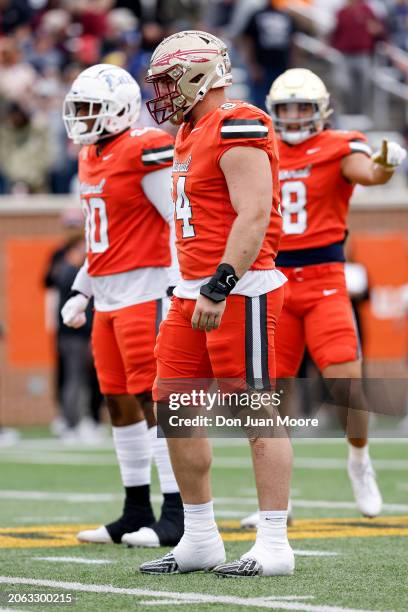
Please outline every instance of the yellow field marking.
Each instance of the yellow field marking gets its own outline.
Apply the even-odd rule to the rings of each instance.
[[[293,527],[289,528],[289,540],[368,537],[391,536],[408,536],[408,516],[399,516],[397,517],[380,517],[375,519],[347,518],[297,519]],[[70,547],[79,545],[76,535],[80,530],[96,528],[96,525],[76,525],[57,525],[5,528],[0,528],[0,548],[49,548]],[[253,541],[255,537],[255,530],[241,530],[239,521],[219,521],[220,530],[224,541]]]
[[[408,536],[408,516],[400,516],[396,517],[380,517],[375,519],[351,518],[295,519],[294,526],[289,528],[289,540],[304,539],[318,539],[341,538],[364,537],[393,536]],[[254,530],[243,531],[240,527],[239,521],[221,521],[219,523],[224,541],[250,541],[254,540],[255,534]]]
[[[96,525],[49,525],[47,526],[41,526],[6,528],[0,528],[0,548],[37,548],[60,547],[70,547],[80,545],[75,535],[83,529],[96,528]]]

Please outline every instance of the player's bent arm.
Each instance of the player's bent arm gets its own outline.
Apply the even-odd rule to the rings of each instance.
[[[351,183],[366,186],[372,186],[385,184],[392,178],[393,173],[376,164],[373,160],[362,153],[354,153],[342,159],[342,175]]]
[[[246,147],[235,147],[228,150],[222,157],[220,161],[220,166],[226,180],[232,205],[238,215],[231,228],[223,258],[223,262],[232,266],[239,279],[248,270],[259,254],[269,224],[273,197],[273,180],[269,157],[266,152],[258,148]]]
[[[361,153],[355,153],[343,158],[341,167],[343,176],[351,183],[358,184],[365,186],[372,186],[385,184],[391,179],[395,171],[398,167],[405,160],[407,153],[401,146],[395,143],[384,140],[381,151],[377,152],[370,158]]]
[[[76,329],[82,327],[86,322],[86,316],[85,312],[88,306],[89,300],[93,293],[92,290],[91,279],[88,273],[87,259],[79,270],[72,286],[72,290],[74,294],[71,298],[67,300],[61,310],[61,315],[65,325]]]
[[[169,286],[176,286],[180,278],[180,274],[176,248],[176,239],[174,217],[174,206],[171,195],[171,182],[172,168],[165,168],[145,175],[142,180],[142,188],[147,198],[154,206],[165,221],[169,224],[170,230],[171,265],[168,271],[169,275]]]
[[[273,180],[269,158],[265,151],[256,148],[236,146],[230,149],[221,157],[220,166],[227,182],[231,203],[237,214],[229,235],[221,264],[210,281],[201,288],[192,319],[192,327],[209,332],[219,328],[226,305],[226,298],[237,282],[250,267],[259,254],[269,223],[273,197]]]
[[[88,260],[86,259],[83,265],[79,270],[75,278],[71,289],[80,293],[89,298],[93,295],[92,285],[91,278],[88,272]]]
[[[226,305],[226,298],[239,280],[249,268],[259,254],[269,223],[273,197],[273,181],[269,157],[265,151],[256,148],[236,146],[230,149],[221,157],[220,166],[227,182],[231,203],[237,214],[229,235],[221,264],[210,281],[201,287],[200,294],[197,300],[191,323],[193,328],[209,332],[219,328]]]

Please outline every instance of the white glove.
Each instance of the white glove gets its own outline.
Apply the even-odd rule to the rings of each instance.
[[[401,165],[407,156],[407,151],[397,143],[391,142],[384,138],[381,151],[376,152],[372,157],[372,160],[378,165],[382,166],[386,171],[393,172],[397,167]]]
[[[86,316],[85,312],[89,303],[89,299],[83,294],[79,293],[73,297],[68,300],[63,307],[61,311],[62,318],[65,325],[72,328],[77,329],[85,325],[86,321]]]

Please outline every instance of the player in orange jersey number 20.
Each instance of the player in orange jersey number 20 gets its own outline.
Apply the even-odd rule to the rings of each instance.
[[[153,413],[151,392],[156,370],[154,348],[158,328],[166,307],[168,287],[177,283],[178,269],[175,248],[172,257],[170,233],[174,225],[170,192],[173,139],[163,130],[134,127],[142,108],[139,85],[124,69],[102,64],[87,69],[78,76],[66,97],[64,107],[64,119],[69,138],[82,145],[79,157],[79,173],[80,191],[86,226],[87,258],[73,285],[75,293],[62,309],[63,321],[74,328],[83,325],[85,318],[85,309],[90,297],[94,297],[95,313],[92,334],[93,351],[100,387],[105,395],[113,427],[113,438],[126,495],[123,513],[119,519],[97,529],[79,532],[78,539],[93,543],[121,543],[137,546],[175,545],[183,534],[183,511],[177,485],[171,466],[165,439],[158,437]],[[157,466],[164,500],[160,519],[155,521],[150,501],[149,487],[152,454]]]

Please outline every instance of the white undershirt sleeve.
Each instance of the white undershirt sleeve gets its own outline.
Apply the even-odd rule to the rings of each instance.
[[[91,278],[88,273],[88,263],[87,258],[83,265],[78,272],[75,278],[72,286],[72,290],[78,291],[83,294],[87,297],[91,297],[93,295]]]
[[[176,286],[180,278],[179,266],[177,258],[175,229],[174,218],[174,206],[171,195],[171,179],[172,169],[169,167],[148,174],[143,177],[141,185],[145,195],[163,218],[169,224],[170,230],[171,265],[168,270],[169,276],[169,286]]]

